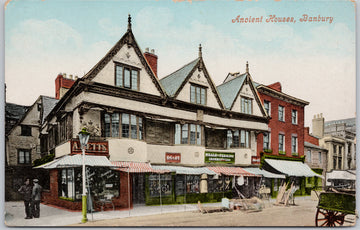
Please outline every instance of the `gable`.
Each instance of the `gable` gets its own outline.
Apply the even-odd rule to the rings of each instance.
[[[104,67],[93,79],[93,81],[109,85],[115,86],[115,65],[118,64],[124,66],[128,66],[133,67],[139,70],[138,81],[139,85],[138,90],[141,92],[158,96],[162,95],[161,94],[155,85],[150,74],[146,71],[145,67],[138,56],[133,46],[129,46],[123,45],[120,49]]]
[[[256,116],[263,116],[261,105],[260,106],[257,102],[257,96],[251,88],[249,82],[245,81],[244,82],[237,97],[236,98],[232,108],[231,111],[237,112],[241,112],[241,97],[252,99],[252,114]]]

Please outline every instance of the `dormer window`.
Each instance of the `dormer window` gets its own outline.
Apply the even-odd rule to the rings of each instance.
[[[138,90],[139,88],[139,69],[135,67],[125,65],[118,63],[116,63],[115,68],[115,85],[118,87],[126,88],[134,90]]]
[[[204,105],[206,105],[206,88],[201,86],[195,85],[191,85],[190,88],[190,99],[191,103],[199,104]]]

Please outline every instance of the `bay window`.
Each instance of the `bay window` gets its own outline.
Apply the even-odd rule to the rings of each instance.
[[[184,144],[197,145],[201,145],[202,143],[202,135],[203,131],[201,125],[191,124],[175,124],[175,136],[174,134],[175,140],[175,144]]]
[[[105,137],[119,137],[135,139],[143,140],[143,123],[142,118],[135,115],[133,115],[125,113],[113,113],[111,114],[105,113],[103,117],[103,130]]]

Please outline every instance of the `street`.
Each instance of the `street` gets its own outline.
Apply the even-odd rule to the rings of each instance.
[[[179,205],[153,206],[136,206],[130,210],[119,210],[113,211],[97,212],[92,215],[88,214],[89,221],[85,224],[81,223],[81,212],[70,212],[66,210],[45,205],[41,205],[41,217],[38,219],[25,220],[23,202],[6,202],[5,208],[6,214],[5,221],[8,226],[111,226],[166,226],[170,227],[179,226],[192,226],[196,227],[205,226],[260,226],[258,227],[267,226],[315,226],[315,217],[317,201],[310,200],[310,197],[299,197],[295,199],[296,206],[285,207],[272,205],[273,201],[269,202],[265,202],[265,208],[257,212],[236,211],[230,212],[220,212],[204,214],[198,212],[196,204]],[[350,222],[355,222],[355,216],[346,216],[344,226],[352,226],[355,224]],[[217,203],[215,204],[204,204],[204,206],[218,206],[221,204]]]

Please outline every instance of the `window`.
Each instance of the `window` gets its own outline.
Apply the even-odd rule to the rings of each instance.
[[[201,125],[189,124],[182,124],[184,125],[179,124],[175,124],[175,144],[186,144],[197,145],[201,145],[202,141],[202,127]]]
[[[279,134],[279,153],[281,150],[283,153],[285,148],[284,147],[284,142],[285,136],[283,134]]]
[[[206,88],[194,85],[191,85],[190,88],[190,99],[191,103],[199,104],[204,105],[206,105]]]
[[[271,115],[271,103],[268,101],[264,100],[264,107],[266,111],[269,116]]]
[[[119,137],[135,139],[143,140],[143,125],[142,118],[135,115],[132,115],[124,113],[113,113],[111,114],[105,113],[103,118],[104,122],[104,129],[103,129],[105,137]],[[121,135],[120,133],[121,130]]]
[[[298,138],[296,136],[292,136],[292,151],[291,149],[292,153],[297,153],[298,151]]]
[[[308,160],[308,162],[311,162],[311,150],[308,150],[307,152],[307,156],[306,156]]]
[[[281,121],[285,121],[284,118],[285,117],[284,114],[284,107],[279,105],[278,108],[278,120]]]
[[[264,151],[266,148],[267,150],[270,149],[270,133],[264,133],[263,136],[263,147]]]
[[[336,148],[337,150],[337,146],[335,145],[333,145],[333,154],[336,154],[337,153]]]
[[[318,152],[318,157],[320,165],[322,162],[322,156],[321,152]]]
[[[245,130],[241,130],[240,133],[241,134],[240,137],[240,147],[245,148],[250,148],[250,132]]]
[[[243,97],[241,97],[241,113],[250,114],[252,114],[252,99]]]
[[[31,131],[31,126],[25,125],[21,125],[21,136],[32,136]]]
[[[337,169],[336,165],[337,161],[337,157],[333,157],[333,169]]]
[[[31,164],[31,150],[18,150],[18,164]]]
[[[298,123],[297,118],[298,120],[297,115],[297,110],[292,110],[292,124],[297,124]]]
[[[341,158],[342,154],[342,146],[339,146],[339,150],[338,154]]]
[[[149,196],[152,197],[159,197],[161,191],[161,196],[170,196],[172,193],[173,182],[171,174],[151,174],[153,175],[149,175]]]
[[[116,64],[115,69],[115,84],[116,86],[130,89],[134,90],[138,90],[139,80],[139,69],[135,68],[136,67],[125,66],[118,64]]]
[[[227,148],[236,148],[240,147],[240,131],[238,130],[233,130],[235,131],[229,130],[227,132]]]
[[[175,191],[176,195],[182,195],[190,193],[200,193],[200,179],[201,181],[200,175],[176,175],[175,179],[176,181],[176,189]]]

